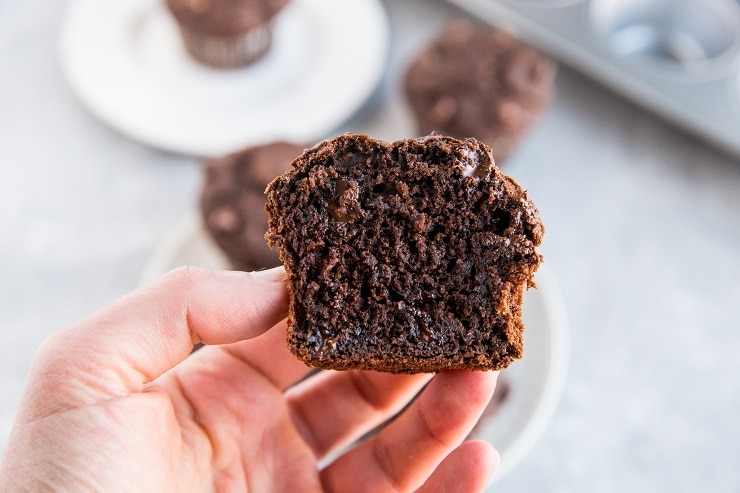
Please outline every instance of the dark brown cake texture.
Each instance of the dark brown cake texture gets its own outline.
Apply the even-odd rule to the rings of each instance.
[[[200,210],[205,228],[217,245],[237,269],[251,271],[281,265],[278,253],[268,247],[265,237],[268,227],[267,214],[265,210],[265,189],[269,182],[289,169],[291,162],[303,152],[305,147],[286,142],[274,142],[251,146],[239,152],[217,158],[204,160],[204,179],[200,199]]]
[[[233,68],[245,66],[255,61],[265,54],[271,43],[273,22],[280,11],[285,7],[289,0],[166,0],[167,5],[177,23],[187,50],[192,57],[203,64],[216,68]]]
[[[475,137],[492,147],[495,159],[499,165],[505,161],[529,129],[546,109],[552,97],[556,64],[503,31],[475,26],[467,20],[457,20],[449,24],[442,34],[411,61],[405,74],[405,93],[422,135],[435,131],[460,138]]]
[[[537,211],[524,190],[496,167],[489,147],[473,139],[460,140],[437,135],[389,143],[363,136],[347,134],[324,142],[307,151],[293,163],[293,169],[268,185],[269,244],[278,248],[289,278],[290,298],[288,344],[297,357],[309,365],[326,369],[365,369],[400,373],[433,372],[462,368],[480,370],[501,369],[522,356],[522,300],[524,290],[533,285],[533,276],[542,259],[535,249],[545,233]]]

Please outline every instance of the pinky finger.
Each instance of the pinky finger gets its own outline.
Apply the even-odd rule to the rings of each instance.
[[[480,440],[472,440],[463,443],[447,456],[438,466],[422,487],[418,489],[416,493],[460,493],[481,492],[485,489],[494,470],[499,462],[499,454],[490,443]]]

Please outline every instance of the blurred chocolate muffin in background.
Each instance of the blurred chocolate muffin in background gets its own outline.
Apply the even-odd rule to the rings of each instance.
[[[435,132],[460,138],[475,137],[493,148],[494,158],[499,165],[507,159],[523,136],[547,108],[552,97],[556,67],[554,62],[502,31],[475,26],[467,20],[455,20],[449,24],[437,38],[411,61],[405,75],[404,88],[407,100],[416,119],[420,136]]]
[[[237,269],[250,271],[281,265],[277,251],[270,250],[264,237],[268,227],[265,190],[269,182],[290,168],[293,160],[302,154],[305,147],[285,142],[276,142],[250,147],[226,156],[205,160],[204,165],[205,177],[200,199],[200,210],[206,230]]]
[[[245,66],[255,61],[265,54],[271,44],[273,20],[290,0],[165,0],[178,25],[187,49],[191,56],[203,64],[216,68],[233,68]]]

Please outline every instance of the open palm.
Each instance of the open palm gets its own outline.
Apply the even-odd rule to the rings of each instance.
[[[395,375],[362,371],[310,373],[286,348],[284,318],[287,312],[284,272],[280,269],[254,274],[189,269],[175,271],[155,284],[134,293],[45,341],[33,364],[14,429],[0,467],[0,490],[139,491],[331,492],[378,491],[468,492],[482,490],[498,459],[494,449],[483,441],[462,442],[489,401],[495,385],[495,373],[456,371],[433,375]],[[422,394],[403,413],[371,438],[357,441],[403,409],[423,388]],[[200,341],[208,345],[188,356]]]

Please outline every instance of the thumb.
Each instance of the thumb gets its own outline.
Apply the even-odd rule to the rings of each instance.
[[[184,266],[172,271],[153,284],[140,289],[104,308],[73,326],[53,334],[44,341],[33,362],[24,399],[38,397],[50,413],[68,407],[89,404],[143,390],[144,386],[186,358],[197,343],[222,344],[253,338],[265,332],[287,316],[287,288],[285,272],[282,267],[260,272],[217,271]],[[34,414],[49,414],[36,406]]]

